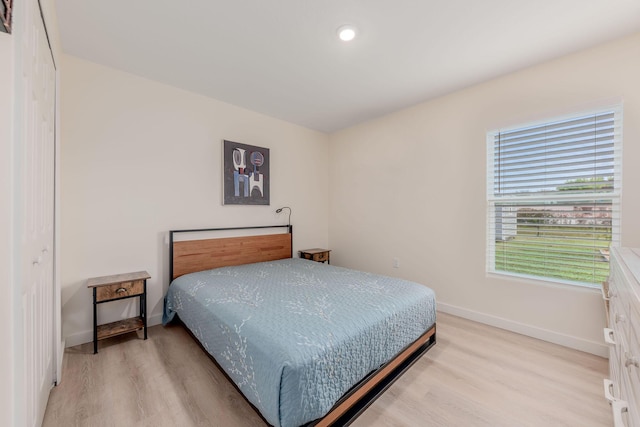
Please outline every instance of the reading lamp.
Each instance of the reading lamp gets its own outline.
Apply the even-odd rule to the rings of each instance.
[[[279,213],[280,213],[284,210],[282,209],[287,209],[289,210],[288,225],[292,225],[290,224],[291,214],[292,211],[290,207],[286,206],[284,207],[279,208],[274,212]]]

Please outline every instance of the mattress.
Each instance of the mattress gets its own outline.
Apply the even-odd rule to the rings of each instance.
[[[170,322],[176,314],[234,382],[245,396],[271,425],[279,427],[299,426],[324,416],[343,395],[369,373],[383,365],[435,324],[435,297],[432,290],[418,283],[318,263],[298,258],[215,269],[184,275],[172,281],[165,299],[163,324]]]

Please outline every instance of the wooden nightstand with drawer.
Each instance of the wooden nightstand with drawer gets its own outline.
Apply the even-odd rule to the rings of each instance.
[[[330,254],[331,250],[318,248],[311,249],[307,249],[299,251],[301,258],[324,263],[325,261],[330,265]]]
[[[98,341],[107,338],[126,333],[143,329],[144,333],[144,339],[147,339],[146,293],[146,281],[151,276],[145,271],[107,276],[91,278],[87,280],[87,288],[93,288],[93,333],[94,355],[98,350]],[[121,320],[102,325],[98,325],[97,320],[97,305],[108,302],[126,299],[138,296],[139,300],[139,316]]]

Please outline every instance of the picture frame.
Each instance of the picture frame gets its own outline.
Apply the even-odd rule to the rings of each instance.
[[[223,139],[223,205],[270,205],[270,160],[269,149]]]
[[[13,0],[0,0],[0,32],[11,33],[12,31],[12,16]]]

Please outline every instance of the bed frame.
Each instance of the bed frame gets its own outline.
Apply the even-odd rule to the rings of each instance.
[[[171,280],[185,274],[220,267],[291,258],[293,254],[292,245],[293,233],[291,224],[290,225],[267,226],[174,230],[170,230],[170,276]],[[342,397],[324,417],[306,425],[318,427],[349,425],[411,366],[436,343],[436,324],[399,353],[391,360],[364,378]],[[175,237],[206,233],[251,233],[251,230],[262,233],[258,235],[244,235],[240,237],[226,237],[177,241]],[[271,234],[261,234],[270,231],[264,229],[273,229]]]

